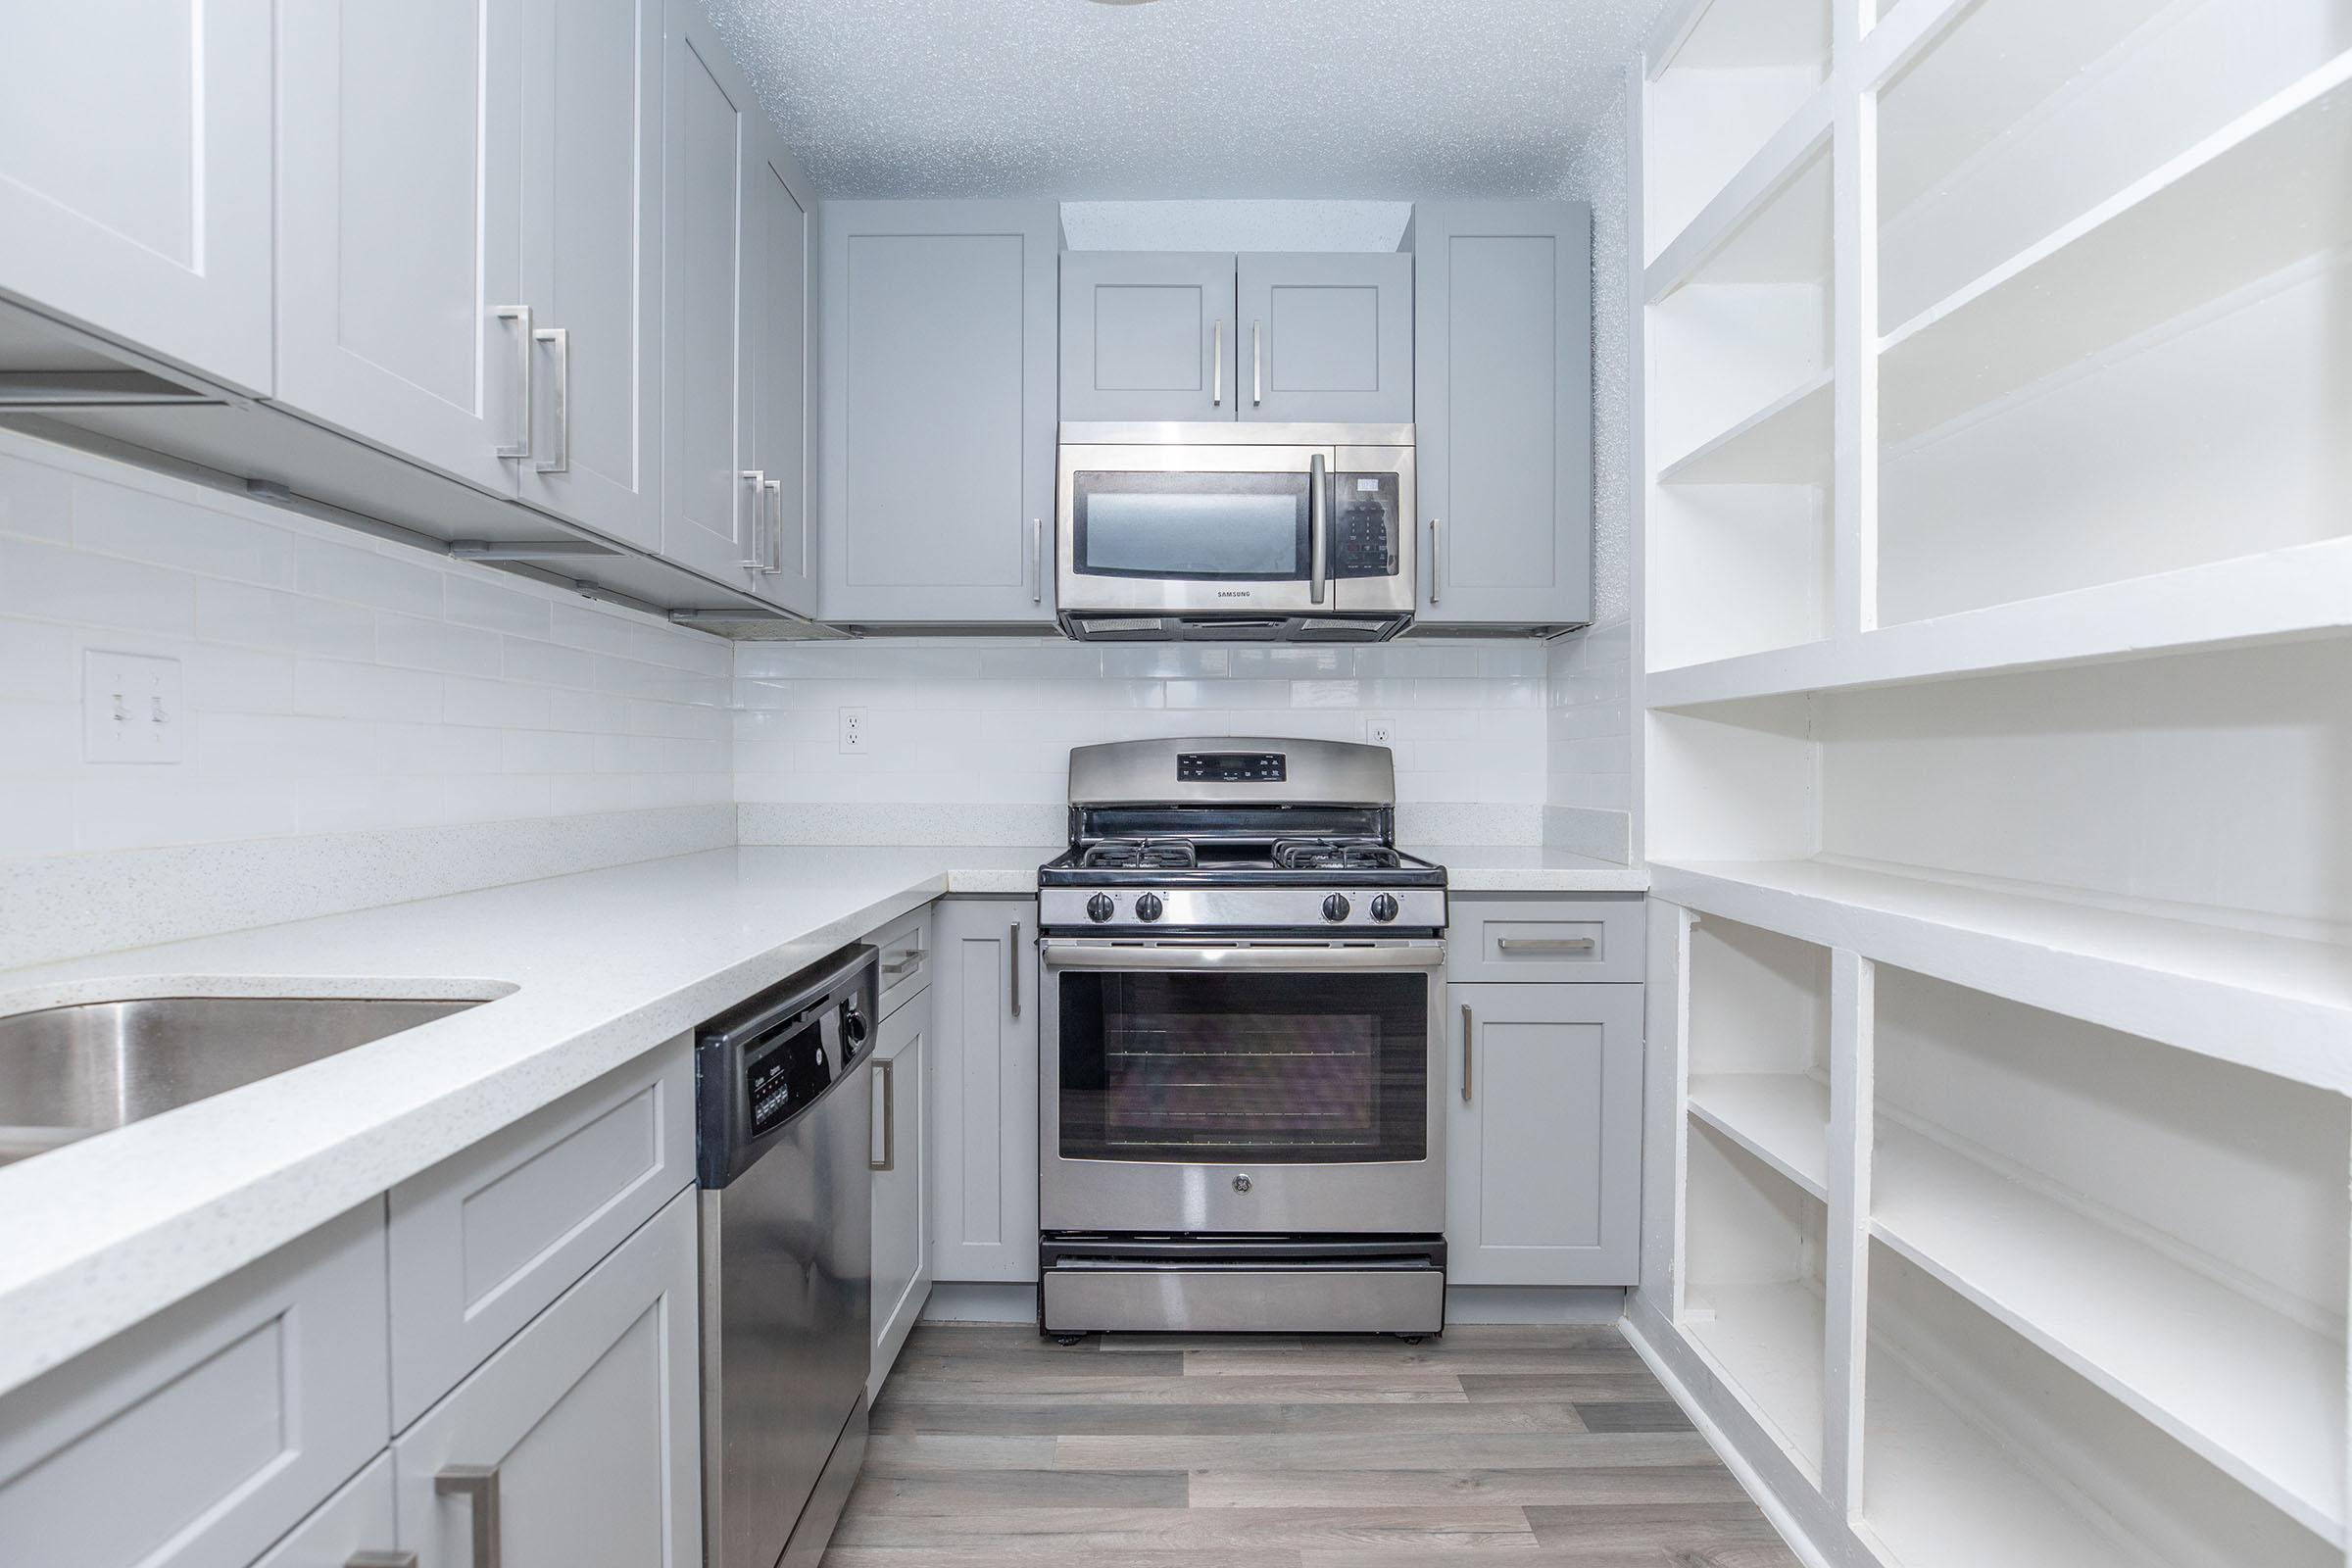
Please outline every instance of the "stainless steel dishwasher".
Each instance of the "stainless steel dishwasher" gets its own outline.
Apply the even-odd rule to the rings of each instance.
[[[767,1568],[817,1562],[858,1473],[866,1441],[865,1380],[870,1358],[870,1075],[865,1056],[877,1001],[876,950],[854,945],[704,1026],[697,1040],[706,1560],[710,1568]]]

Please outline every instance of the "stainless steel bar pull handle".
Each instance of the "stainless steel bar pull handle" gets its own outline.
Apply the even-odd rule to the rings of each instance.
[[[1222,336],[1223,322],[1221,317],[1215,319],[1212,331],[1212,407],[1220,407],[1222,402]]]
[[[1471,1004],[1463,1004],[1460,1007],[1462,1061],[1460,1095],[1465,1105],[1472,1102],[1473,1052],[1474,1024]]]
[[[1440,519],[1434,516],[1429,521],[1431,548],[1429,589],[1429,602],[1433,607],[1440,602],[1440,565],[1442,554],[1440,528]]]
[[[1328,518],[1328,478],[1324,458],[1318,453],[1310,459],[1309,521],[1310,533],[1310,603],[1320,606],[1325,602],[1327,585]]]
[[[568,398],[568,329],[564,327],[536,329],[531,334],[532,342],[548,344],[553,349],[555,377],[553,437],[556,454],[551,458],[537,461],[533,466],[538,473],[564,473],[569,467]]]
[[[745,469],[739,471],[739,480],[751,488],[752,502],[746,557],[738,564],[746,571],[759,572],[764,567],[764,553],[761,542],[761,531],[764,514],[761,503],[764,495],[765,475],[761,469]]]
[[[1506,956],[1515,952],[1534,954],[1574,954],[1594,952],[1597,946],[1596,939],[1590,937],[1547,939],[1518,938],[1497,938],[1497,951]]]
[[[761,484],[763,510],[767,522],[767,546],[761,570],[765,574],[780,574],[783,569],[781,535],[781,480],[764,478]]]
[[[1262,322],[1252,320],[1252,407],[1262,405]]]
[[[439,1470],[433,1479],[436,1496],[462,1495],[469,1500],[470,1509],[471,1568],[501,1568],[499,1470],[497,1466],[452,1465]]]
[[[1022,1009],[1020,991],[1020,958],[1021,925],[1016,921],[1010,925],[1007,943],[1007,965],[1010,1017],[1020,1019]]]
[[[492,314],[501,320],[518,323],[516,335],[519,395],[519,440],[497,447],[495,455],[502,459],[527,459],[532,455],[534,328],[532,307],[525,305],[496,307]]]
[[[904,974],[918,966],[927,956],[925,950],[918,947],[907,950],[893,962],[885,962],[880,967],[880,973],[889,976]]]
[[[883,1098],[883,1136],[882,1152],[878,1160],[869,1157],[869,1170],[886,1173],[895,1169],[895,1060],[876,1060],[872,1069],[880,1079]]]
[[[347,1559],[342,1568],[418,1568],[418,1555],[414,1551],[362,1550]]]

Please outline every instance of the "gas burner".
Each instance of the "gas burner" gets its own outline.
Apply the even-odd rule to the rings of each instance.
[[[1078,862],[1081,867],[1092,869],[1189,869],[1196,867],[1198,856],[1191,840],[1178,839],[1116,839],[1104,840],[1086,847]]]
[[[1388,869],[1399,867],[1402,862],[1397,851],[1384,844],[1366,841],[1286,840],[1275,843],[1272,850],[1273,864],[1285,870]]]

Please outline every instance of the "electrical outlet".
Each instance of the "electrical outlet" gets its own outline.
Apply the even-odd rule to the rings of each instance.
[[[861,708],[843,708],[839,710],[838,750],[842,755],[863,754],[867,748],[866,710]]]
[[[183,756],[182,667],[176,659],[92,650],[84,651],[84,759],[92,762],[178,763]]]
[[[1385,718],[1366,718],[1364,728],[1365,740],[1371,744],[1384,746],[1393,745],[1394,728],[1393,721]]]

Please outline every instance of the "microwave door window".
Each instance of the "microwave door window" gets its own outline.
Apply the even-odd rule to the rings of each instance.
[[[1304,580],[1308,567],[1307,475],[1285,473],[1174,473],[1080,471],[1073,476],[1073,563],[1080,573],[1147,579],[1266,581]]]

